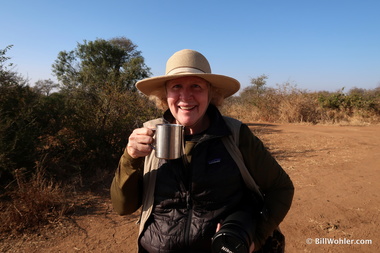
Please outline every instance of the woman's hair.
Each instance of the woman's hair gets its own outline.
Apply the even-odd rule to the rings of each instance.
[[[166,84],[162,89],[152,93],[149,97],[149,99],[155,103],[157,108],[163,110],[164,110],[168,109],[168,106],[166,94]],[[217,88],[213,87],[210,83],[209,87],[210,87],[209,93],[210,99],[210,103],[218,107],[222,105],[224,101],[224,98]],[[164,89],[165,91],[161,90]]]

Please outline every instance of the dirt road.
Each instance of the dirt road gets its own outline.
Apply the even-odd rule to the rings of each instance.
[[[271,150],[290,175],[295,185],[296,190],[292,208],[281,227],[287,236],[287,252],[380,252],[380,233],[378,229],[380,209],[380,126],[361,127],[343,126],[306,126],[288,125],[280,126],[274,125],[264,129],[269,133],[263,136]],[[371,245],[348,244],[348,242],[363,243],[355,240],[373,240]],[[337,244],[329,244],[333,238]]]
[[[292,208],[281,226],[287,241],[287,252],[380,252],[380,233],[378,227],[380,220],[380,126],[324,126],[261,124],[249,124],[251,128],[264,142],[293,180],[296,190]],[[113,212],[108,195],[109,181],[106,180],[100,190],[102,194],[81,196],[81,209],[76,211],[70,223],[58,224],[56,230],[37,235],[0,241],[0,251],[9,252],[136,252],[135,244],[137,233],[136,221],[139,213],[125,217],[120,217]]]

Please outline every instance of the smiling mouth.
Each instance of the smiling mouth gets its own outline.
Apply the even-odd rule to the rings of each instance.
[[[185,110],[191,110],[195,108],[197,106],[178,106],[180,109]]]

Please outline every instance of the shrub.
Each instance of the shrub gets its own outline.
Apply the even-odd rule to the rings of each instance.
[[[65,112],[65,118],[62,123],[61,127],[57,132],[53,132],[40,136],[41,144],[38,150],[40,157],[44,157],[43,166],[49,169],[57,178],[68,178],[73,175],[88,176],[88,174],[93,176],[95,171],[100,170],[114,170],[121,155],[127,143],[127,139],[132,130],[137,127],[141,126],[142,122],[158,114],[158,112],[149,100],[135,92],[127,92],[121,93],[111,88],[108,90],[103,90],[95,92],[85,92],[78,90],[66,96],[65,108],[70,108],[70,110]]]
[[[318,100],[319,104],[321,108],[324,112],[327,120],[334,123],[344,121],[348,122],[353,120],[371,123],[379,121],[380,115],[380,97],[376,90],[368,90],[362,89],[354,88],[347,93],[344,93],[342,89],[336,92],[323,92],[319,93]]]
[[[225,114],[239,119],[246,122],[259,121],[269,122],[296,123],[301,123],[303,122],[315,124],[320,123],[331,123],[350,122],[375,123],[380,121],[380,100],[379,89],[372,90],[354,89],[347,94],[343,93],[343,89],[337,92],[310,92],[296,88],[295,86],[288,83],[284,83],[276,88],[266,88],[261,86],[260,92],[254,89],[247,88],[239,95],[225,100],[225,104],[221,109]]]
[[[0,171],[0,175],[12,173],[16,169],[24,167],[27,168],[34,167],[34,161],[36,154],[36,148],[38,144],[38,137],[41,133],[41,127],[39,124],[39,116],[36,114],[39,106],[39,95],[33,92],[28,86],[16,85],[11,85],[7,86],[0,86]]]

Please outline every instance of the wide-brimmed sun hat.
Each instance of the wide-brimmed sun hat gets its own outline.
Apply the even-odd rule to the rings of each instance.
[[[173,54],[168,60],[166,66],[166,72],[164,76],[160,76],[148,78],[138,81],[136,84],[137,89],[148,96],[153,95],[163,99],[166,95],[165,88],[165,84],[167,81],[181,77],[190,76],[196,76],[204,79],[217,89],[220,94],[225,98],[230,96],[237,92],[240,88],[240,83],[235,79],[224,75],[212,74],[210,65],[207,59],[200,53],[196,51],[188,49],[184,49]]]

